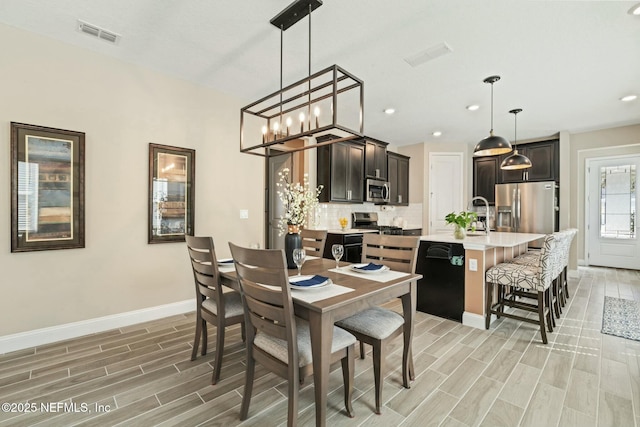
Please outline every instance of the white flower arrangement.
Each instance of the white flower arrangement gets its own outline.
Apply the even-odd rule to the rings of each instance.
[[[289,169],[285,168],[279,174],[279,181],[276,186],[280,189],[277,192],[279,198],[282,202],[285,210],[283,217],[279,221],[279,236],[286,233],[289,225],[294,225],[302,228],[306,221],[308,216],[318,204],[318,197],[323,188],[322,184],[315,189],[311,189],[308,179],[308,175],[304,174],[303,184],[289,182]]]

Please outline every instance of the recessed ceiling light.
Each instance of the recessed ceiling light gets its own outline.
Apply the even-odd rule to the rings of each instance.
[[[469,105],[465,108],[470,111],[475,111],[479,109],[479,105],[473,104],[474,105]]]
[[[630,8],[628,12],[629,14],[637,16],[640,16],[640,3],[638,3]]]
[[[395,113],[395,109],[393,108],[387,108],[383,110],[385,114],[391,115]]]
[[[619,99],[622,100],[620,101],[627,102],[632,101],[636,99],[637,99],[637,95],[627,95]]]
[[[431,134],[435,137],[438,137],[442,135],[442,132],[440,131],[435,131]]]

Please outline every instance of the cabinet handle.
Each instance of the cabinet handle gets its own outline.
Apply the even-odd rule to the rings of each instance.
[[[402,195],[399,194],[398,197],[398,203],[402,203]]]
[[[376,178],[379,178],[380,176],[380,169],[375,169],[375,174]]]
[[[351,192],[353,191],[349,190],[347,192],[347,200],[351,200]]]

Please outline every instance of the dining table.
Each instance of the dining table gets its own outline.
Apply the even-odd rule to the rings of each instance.
[[[397,298],[401,298],[404,320],[404,338],[411,348],[417,296],[417,282],[423,275],[387,270],[376,272],[367,272],[356,270],[352,264],[344,262],[337,264],[335,260],[308,256],[302,267],[301,274],[306,275],[320,275],[330,279],[329,285],[306,289],[291,289],[295,314],[309,322],[313,364],[313,378],[314,382],[316,426],[326,426],[331,349],[334,323],[366,309],[380,305]],[[233,266],[220,266],[219,270],[222,284],[239,291],[239,284]],[[402,372],[409,372],[411,361],[408,357]],[[403,386],[410,388],[407,375],[403,375]],[[288,271],[290,278],[298,274],[298,269],[293,269]]]

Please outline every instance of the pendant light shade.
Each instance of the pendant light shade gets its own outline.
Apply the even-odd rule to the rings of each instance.
[[[513,170],[524,169],[532,167],[531,162],[529,158],[519,153],[516,147],[517,139],[517,114],[523,111],[521,109],[515,109],[508,112],[514,114],[515,129],[514,132],[514,150],[513,154],[504,159],[501,164],[500,168],[504,170]]]
[[[491,156],[504,154],[513,151],[510,142],[504,138],[493,134],[493,84],[500,80],[500,76],[491,76],[484,79],[484,83],[491,83],[491,126],[490,135],[479,142],[474,149],[474,156]]]

